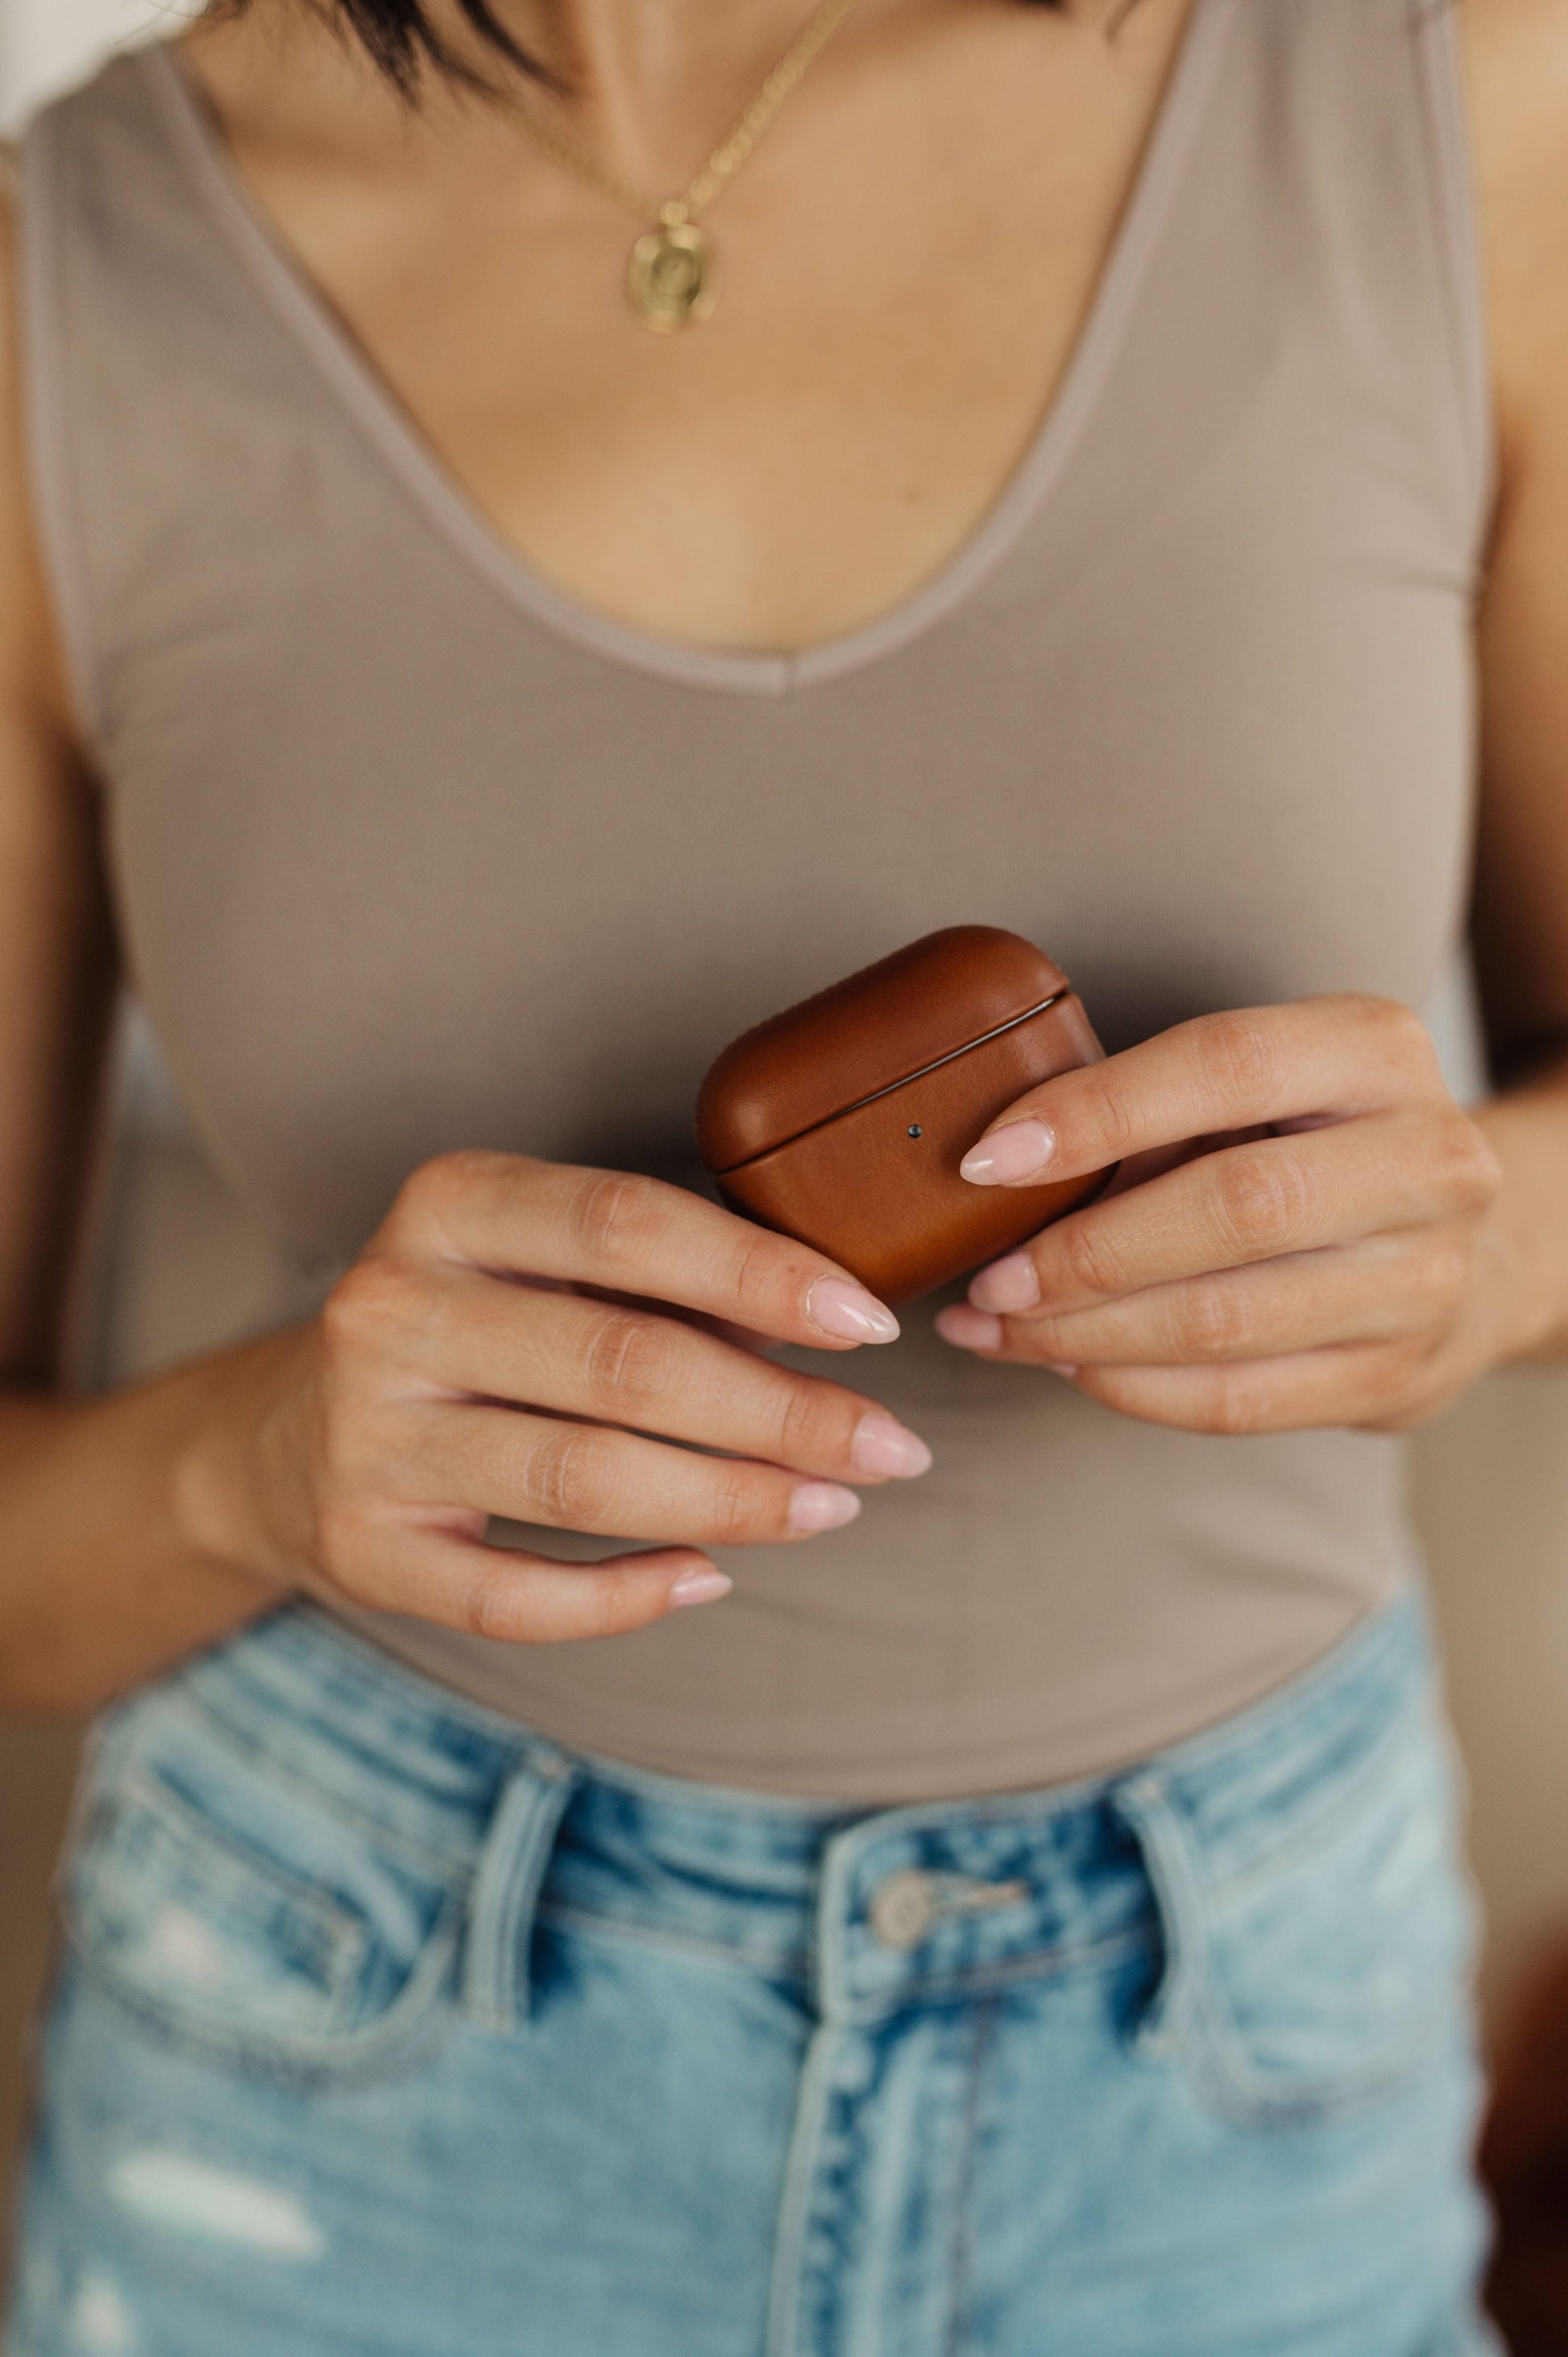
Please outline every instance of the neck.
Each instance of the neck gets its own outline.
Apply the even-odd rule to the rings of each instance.
[[[807,24],[819,0],[490,0],[495,17],[523,50],[561,80],[559,94],[516,72],[470,26],[455,0],[425,0],[427,19],[452,56],[503,94],[503,105],[488,108],[431,70],[421,87],[420,116],[432,127],[463,122],[465,141],[486,140],[486,125],[510,146],[517,136],[507,125],[510,102],[551,111],[607,162],[652,188],[679,187],[687,179]],[[329,125],[339,143],[354,122],[372,143],[401,120],[406,132],[414,128],[402,102],[356,45],[339,40],[332,9],[293,0],[251,0],[241,14],[203,17],[184,42],[232,125],[264,112],[260,94],[287,89],[291,115]],[[959,0],[857,0],[849,33],[867,31],[874,23],[951,8]]]
[[[490,0],[498,20],[526,52],[560,76],[566,88],[559,98],[513,72],[475,32],[455,0],[426,0],[430,22],[455,56],[518,102],[557,112],[577,138],[624,176],[650,190],[682,187],[808,22],[817,0]],[[343,156],[359,137],[368,154],[412,133],[421,119],[434,130],[460,124],[470,153],[491,143],[510,155],[517,141],[506,104],[488,109],[431,72],[424,86],[420,118],[413,118],[358,48],[338,39],[330,11],[294,0],[252,0],[242,15],[205,17],[185,39],[188,50],[220,105],[231,136],[264,138],[285,115],[297,134]],[[813,75],[825,81],[849,62],[939,17],[979,5],[1012,10],[1025,0],[857,0],[851,18]],[[1048,15],[1099,33],[1127,0],[1061,0]]]
[[[558,103],[594,148],[652,188],[680,187],[757,91],[764,78],[803,30],[819,0],[507,0],[505,21],[522,47],[560,71],[566,89]],[[922,0],[856,0],[856,16],[918,5]]]
[[[677,96],[693,80],[758,81],[803,28],[814,0],[745,0],[742,5],[716,5],[714,0],[510,0],[506,19],[524,46],[563,65],[575,91],[585,98],[611,91],[639,91],[656,107]]]

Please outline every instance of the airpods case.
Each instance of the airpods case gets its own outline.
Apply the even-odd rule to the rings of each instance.
[[[1029,1188],[981,1188],[959,1178],[959,1162],[993,1117],[1030,1087],[1064,1071],[1101,1060],[1103,1051],[1063,971],[1022,937],[996,928],[967,924],[929,934],[752,1028],[724,1049],[703,1080],[695,1112],[699,1152],[725,1200],[741,1213],[822,1250],[889,1303],[914,1298],[1005,1251],[1094,1195],[1113,1175],[1108,1171]]]

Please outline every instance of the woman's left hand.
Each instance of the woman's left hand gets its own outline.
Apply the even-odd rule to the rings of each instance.
[[[974,1276],[966,1305],[941,1310],[936,1323],[946,1340],[989,1358],[1051,1366],[1103,1404],[1144,1420],[1211,1433],[1252,1433],[1323,1425],[1399,1430],[1432,1414],[1510,1350],[1512,1262],[1495,1233],[1503,1172],[1482,1128],[1452,1101],[1426,1029],[1408,1008],[1377,997],[1337,996],[1191,1020],[1107,1060],[1055,1077],[1010,1105],[966,1157],[963,1174],[980,1184],[1033,1184],[1122,1164],[1111,1189]]]

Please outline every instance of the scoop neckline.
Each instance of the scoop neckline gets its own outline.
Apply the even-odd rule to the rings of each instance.
[[[684,684],[777,697],[845,676],[900,651],[948,616],[992,573],[1046,503],[1078,445],[1136,307],[1137,296],[1184,171],[1226,30],[1240,0],[1194,0],[1072,352],[1022,455],[967,536],[930,576],[874,620],[794,651],[752,652],[669,638],[604,614],[552,581],[502,533],[467,491],[270,221],[239,172],[210,110],[177,55],[174,35],[135,53],[174,145],[210,216],[250,276],[356,425],[433,525],[508,601],[558,634],[612,662]]]

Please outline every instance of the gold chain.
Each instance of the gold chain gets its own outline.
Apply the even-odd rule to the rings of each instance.
[[[605,196],[641,218],[672,228],[691,223],[749,157],[801,79],[848,16],[856,0],[823,0],[800,34],[772,69],[724,141],[714,151],[682,192],[665,200],[649,196],[598,162],[530,105],[520,105],[517,111],[530,136],[562,166]]]

